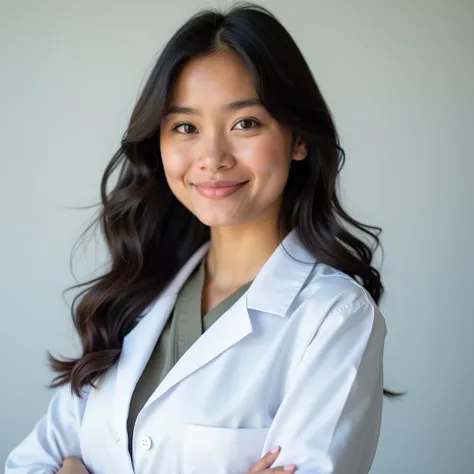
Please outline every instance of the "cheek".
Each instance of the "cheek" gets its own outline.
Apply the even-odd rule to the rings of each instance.
[[[187,172],[190,166],[189,159],[187,159],[187,155],[184,151],[179,149],[180,148],[166,146],[166,144],[162,144],[161,149],[161,153],[162,161],[166,177],[170,180],[182,179]]]
[[[257,176],[262,175],[261,177],[279,176],[283,176],[287,174],[289,168],[290,162],[289,152],[287,150],[286,143],[278,137],[268,136],[251,144],[246,151],[242,150],[242,156],[244,157],[245,165],[253,171]]]

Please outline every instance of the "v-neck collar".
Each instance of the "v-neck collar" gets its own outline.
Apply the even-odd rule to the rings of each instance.
[[[184,329],[185,327],[190,338],[183,334],[181,330],[178,330],[178,340],[179,344],[186,344],[187,349],[192,339],[200,337],[205,330],[206,330],[242,296],[247,291],[251,284],[250,282],[238,288],[204,315],[201,314],[202,302],[202,297],[205,280],[205,258],[185,284],[176,302],[176,311],[178,319],[178,329]]]

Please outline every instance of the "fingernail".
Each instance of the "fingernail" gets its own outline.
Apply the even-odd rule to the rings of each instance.
[[[270,453],[273,454],[274,454],[279,451],[280,448],[281,447],[277,446],[271,450]]]
[[[287,471],[291,471],[295,469],[297,467],[294,465],[286,465],[285,467],[284,465],[284,470]]]

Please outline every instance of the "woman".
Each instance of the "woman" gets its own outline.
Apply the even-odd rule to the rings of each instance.
[[[372,249],[343,226],[347,224],[378,242],[377,229],[359,223],[344,212],[336,195],[336,180],[344,158],[331,115],[305,61],[290,35],[270,13],[257,6],[236,7],[225,15],[207,10],[190,19],[166,45],[139,99],[120,147],[103,175],[101,223],[110,254],[110,266],[105,274],[89,283],[74,308],[74,321],[82,341],[83,355],[74,360],[51,359],[58,375],[53,386],[60,386],[45,415],[32,432],[8,457],[5,473],[210,473],[278,472],[360,474],[369,472],[378,440],[383,396],[382,369],[385,323],[376,305],[383,289],[378,272],[371,265]],[[118,180],[109,193],[111,177],[119,169]]]

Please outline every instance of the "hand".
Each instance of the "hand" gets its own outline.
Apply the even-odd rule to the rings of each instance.
[[[280,447],[276,447],[250,468],[247,474],[255,473],[258,474],[275,473],[288,474],[292,474],[296,472],[297,468],[294,464],[278,467],[270,468],[277,458],[280,452]]]
[[[90,474],[87,470],[81,460],[75,457],[67,457],[63,462],[62,467],[58,470],[56,474]]]

